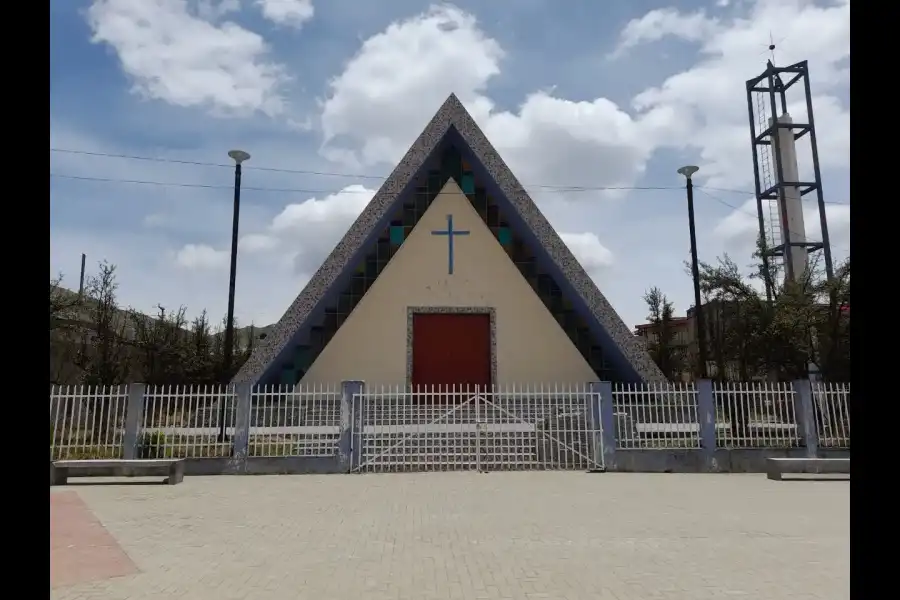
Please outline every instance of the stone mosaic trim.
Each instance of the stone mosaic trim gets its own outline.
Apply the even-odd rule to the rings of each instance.
[[[439,307],[407,307],[406,365],[406,383],[407,389],[411,389],[413,368],[413,327],[414,315],[419,314],[488,314],[490,319],[491,384],[496,384],[498,371],[497,350],[496,309],[492,307],[461,307],[457,306]]]
[[[589,307],[593,315],[620,349],[633,368],[644,381],[664,381],[665,377],[653,361],[643,344],[635,337],[584,270],[515,177],[455,94],[450,95],[349,230],[291,305],[266,339],[261,340],[234,379],[233,383],[258,381],[267,367],[284,348],[337,278],[350,265],[349,261],[364,242],[380,219],[392,208],[400,193],[417,173],[451,126],[455,127],[546,250],[552,259]]]

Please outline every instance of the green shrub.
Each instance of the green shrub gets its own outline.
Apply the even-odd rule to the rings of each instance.
[[[144,459],[165,458],[166,446],[166,436],[161,432],[150,432],[143,434],[138,445],[137,453],[139,459]]]

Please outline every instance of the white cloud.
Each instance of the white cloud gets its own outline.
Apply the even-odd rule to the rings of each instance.
[[[714,236],[723,242],[727,251],[741,256],[750,256],[755,249],[759,226],[755,199],[751,198],[717,223],[713,230]],[[825,210],[828,226],[832,255],[837,262],[849,255],[850,237],[850,204],[826,204]],[[805,236],[808,241],[822,241],[820,219],[817,204],[813,201],[804,201],[803,211]],[[768,203],[764,203],[763,217],[768,232],[771,222],[777,219],[777,215],[770,211]]]
[[[213,4],[208,2],[202,5],[205,17],[186,0],[94,0],[87,12],[88,21],[93,31],[92,41],[109,45],[119,58],[123,71],[132,78],[134,91],[148,98],[161,100],[181,107],[207,107],[221,115],[243,115],[259,111],[270,116],[279,114],[285,109],[281,88],[286,79],[284,69],[268,55],[268,47],[261,36],[232,22],[214,23],[213,18],[222,14],[222,8],[228,8],[228,3]]]
[[[263,230],[249,233],[240,238],[238,254],[265,255],[283,265],[287,265],[296,274],[308,277],[317,269],[372,198],[374,191],[357,183],[320,199],[311,198],[302,202],[289,204],[277,214]],[[195,262],[205,265],[205,259],[215,264],[218,256],[227,252],[203,246],[188,245],[179,252],[174,260],[183,266]]]
[[[489,79],[500,72],[499,63],[503,55],[499,45],[480,30],[474,17],[453,6],[441,5],[415,17],[391,24],[386,30],[367,39],[358,52],[347,64],[343,72],[330,82],[330,94],[323,105],[321,119],[325,145],[340,136],[350,138],[359,145],[358,160],[364,164],[395,163],[446,97],[454,91],[475,115],[486,112],[485,98],[480,94]]]
[[[582,266],[592,277],[596,278],[615,262],[613,253],[603,245],[594,233],[561,233],[560,236]]]
[[[628,186],[642,173],[651,149],[639,123],[606,98],[577,102],[555,97],[549,91],[531,94],[517,112],[493,111],[494,103],[484,94],[489,80],[499,73],[504,52],[497,41],[487,36],[473,16],[453,6],[441,5],[419,15],[390,25],[385,31],[369,38],[340,74],[330,82],[330,95],[323,101],[321,120],[325,138],[325,151],[329,157],[367,165],[396,163],[450,92],[458,96],[515,172],[543,185],[564,186],[576,182],[583,186]],[[664,117],[663,111],[658,111],[647,122]]]
[[[256,0],[256,5],[259,6],[264,17],[274,23],[299,28],[314,16],[314,9],[312,0]]]
[[[206,20],[216,20],[228,14],[240,11],[240,0],[197,0],[197,12],[200,17]]]
[[[196,270],[220,269],[228,265],[229,257],[229,252],[224,250],[217,250],[207,245],[201,244],[187,244],[180,249],[176,254],[174,258],[175,263],[182,268]]]
[[[295,272],[309,276],[317,269],[362,211],[376,192],[361,185],[351,185],[336,193],[319,199],[312,198],[300,203],[289,204],[273,219],[268,231],[269,235],[282,241],[280,247],[289,249],[282,255],[291,259]]]
[[[658,147],[672,147],[698,152],[702,172],[697,176],[711,186],[746,187],[752,184],[750,145],[747,132],[747,105],[745,81],[763,70],[763,56],[771,31],[776,30],[786,41],[778,50],[778,64],[789,64],[809,58],[812,89],[820,156],[823,166],[846,167],[849,150],[849,109],[835,94],[849,86],[850,25],[849,0],[839,0],[821,6],[806,0],[757,0],[746,17],[710,20],[706,26],[710,33],[703,41],[700,52],[703,58],[690,69],[668,77],[662,84],[648,88],[634,98],[633,105],[642,115],[661,110],[669,111],[671,118],[657,127],[645,129]],[[647,35],[645,39],[659,39],[672,33],[660,25],[657,36]],[[799,115],[796,105],[790,110],[795,119],[805,119],[805,108]],[[802,162],[806,156],[805,143],[797,143]]]
[[[713,34],[718,25],[718,21],[710,18],[702,11],[684,14],[673,8],[664,8],[650,11],[642,17],[629,22],[620,34],[620,41],[612,56],[618,57],[630,49],[643,43],[658,41],[668,36],[675,37],[686,41],[695,42],[701,41]]]
[[[497,111],[485,91],[490,80],[499,73],[504,52],[497,41],[486,34],[473,16],[446,4],[395,24],[367,40],[332,83],[321,114],[326,156],[367,165],[396,162],[446,96],[455,91],[517,174],[526,174],[530,182],[554,186],[577,185],[591,187],[632,185],[642,174],[655,150],[668,147],[699,153],[702,180],[711,185],[737,187],[751,183],[744,81],[764,68],[759,48],[775,26],[793,41],[781,55],[784,61],[813,57],[820,152],[824,165],[847,160],[849,110],[828,90],[846,80],[849,51],[849,2],[821,8],[805,1],[758,0],[748,18],[710,18],[701,13],[684,14],[672,9],[657,10],[627,24],[622,35],[621,46],[633,47],[675,35],[701,43],[701,62],[636,95],[631,113],[606,98],[574,102],[543,91],[530,94],[516,112]]]

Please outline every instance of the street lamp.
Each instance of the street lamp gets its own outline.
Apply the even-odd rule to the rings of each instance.
[[[230,150],[227,155],[235,161],[234,183],[233,220],[231,246],[229,287],[225,334],[224,339],[224,353],[223,370],[226,377],[230,378],[233,359],[234,333],[234,309],[239,223],[241,176],[242,172],[242,163],[250,158],[250,154],[241,150]],[[221,441],[225,441],[226,424],[225,419],[225,404],[222,403],[220,418],[220,431],[219,436]]]
[[[686,186],[688,209],[691,251],[691,263],[694,293],[696,326],[698,342],[698,355],[700,366],[700,378],[704,380],[707,376],[707,360],[705,326],[701,296],[695,225],[692,176],[700,169],[696,166],[690,165],[679,168],[677,172],[686,178]]]

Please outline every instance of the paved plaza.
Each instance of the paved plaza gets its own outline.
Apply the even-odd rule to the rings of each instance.
[[[51,598],[58,600],[241,600],[408,600],[493,598],[566,600],[849,599],[849,483],[845,481],[767,481],[764,475],[600,474],[547,472],[441,473],[380,475],[186,477],[182,485],[98,485],[99,480],[71,480],[75,485],[51,489]]]

